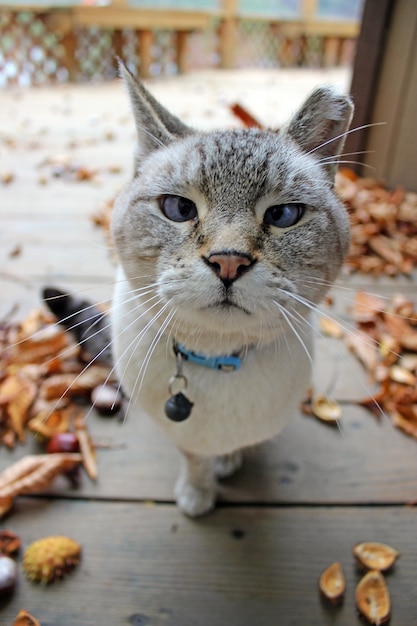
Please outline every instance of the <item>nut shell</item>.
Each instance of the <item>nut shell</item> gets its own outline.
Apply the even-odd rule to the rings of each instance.
[[[387,544],[375,542],[362,542],[354,546],[353,553],[360,565],[361,565],[370,570],[386,571],[390,569],[400,554],[399,552]]]
[[[46,584],[61,578],[79,563],[81,551],[80,545],[70,538],[63,536],[51,536],[36,541],[29,545],[24,554],[23,559],[23,569],[27,577],[34,581]]]
[[[22,609],[23,610],[20,610],[14,621],[13,626],[41,626],[40,622],[35,618],[28,612],[26,610]]]
[[[367,619],[369,623],[378,626],[385,623],[389,620],[391,608],[390,597],[389,591],[384,578],[380,571],[374,570],[368,572],[361,580],[357,586],[355,595],[357,608],[363,616]]]
[[[346,588],[346,583],[344,573],[341,565],[339,562],[335,562],[324,570],[321,575],[319,581],[319,587],[322,595],[332,604],[337,604],[341,602]]]
[[[312,406],[313,414],[321,420],[327,423],[332,424],[336,424],[340,419],[342,415],[342,411],[340,405],[336,401],[331,399],[324,396],[317,396],[314,400]]]

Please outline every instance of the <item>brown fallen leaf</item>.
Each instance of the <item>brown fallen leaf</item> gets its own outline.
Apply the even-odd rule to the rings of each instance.
[[[319,329],[323,334],[332,338],[343,338],[345,333],[341,325],[337,322],[329,317],[325,316],[319,316]]]
[[[91,480],[96,480],[98,475],[96,459],[96,452],[87,428],[84,416],[78,416],[74,421],[74,430],[78,438],[81,456],[82,458],[84,467]]]
[[[27,495],[41,492],[48,488],[55,477],[72,469],[82,462],[82,455],[71,453],[58,453],[53,455],[27,455],[9,467],[0,474],[0,510],[3,503],[3,506],[11,505],[10,500],[20,495]]]
[[[247,109],[238,103],[233,103],[230,107],[231,112],[239,119],[241,120],[244,126],[248,128],[252,127],[257,128],[262,128],[262,126],[258,120],[250,113],[247,110]]]
[[[352,311],[352,315],[355,322],[361,323],[374,322],[376,317],[385,310],[386,303],[384,299],[374,294],[362,291],[358,291],[355,295]]]
[[[39,393],[40,397],[47,400],[58,399],[70,395],[72,396],[86,394],[92,391],[98,385],[106,381],[110,370],[106,366],[91,365],[84,370],[78,373],[65,373],[53,375],[47,378],[41,383]]]
[[[69,406],[44,408],[37,413],[28,423],[28,428],[36,435],[49,439],[57,433],[69,432],[71,424],[77,415],[84,412],[82,408],[78,406],[70,405]]]
[[[364,331],[354,330],[346,336],[346,344],[348,348],[361,362],[365,367],[369,374],[373,377],[378,363],[378,350],[376,345],[372,338],[364,334]]]

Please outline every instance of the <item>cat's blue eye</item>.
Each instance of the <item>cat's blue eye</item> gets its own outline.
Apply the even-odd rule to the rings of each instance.
[[[177,222],[182,222],[191,220],[197,217],[197,209],[195,204],[190,200],[181,196],[171,195],[164,195],[159,198],[159,205],[162,212],[168,219]]]
[[[280,228],[287,228],[296,224],[302,217],[305,211],[305,205],[298,203],[288,203],[290,204],[275,205],[268,208],[264,215],[264,223],[270,225]]]

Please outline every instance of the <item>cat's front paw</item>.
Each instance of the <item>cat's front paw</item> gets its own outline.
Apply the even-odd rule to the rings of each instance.
[[[181,512],[190,517],[198,517],[207,514],[215,507],[216,497],[216,487],[208,487],[202,488],[196,487],[189,483],[185,483],[178,481],[175,492],[177,505]]]

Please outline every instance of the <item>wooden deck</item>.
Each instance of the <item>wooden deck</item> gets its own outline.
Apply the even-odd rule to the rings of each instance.
[[[178,464],[177,452],[145,415],[131,414],[125,424],[93,414],[89,423],[94,439],[113,446],[99,451],[99,480],[95,485],[85,478],[80,489],[72,490],[59,480],[46,497],[21,498],[3,525],[21,536],[24,545],[49,534],[68,534],[83,546],[82,564],[67,579],[48,587],[31,584],[21,575],[16,594],[0,604],[0,623],[9,626],[21,607],[27,609],[45,626],[121,626],[125,624],[157,626],[353,626],[361,623],[354,605],[354,589],[359,578],[351,551],[355,543],[369,539],[389,543],[401,552],[401,557],[387,579],[392,599],[391,626],[417,625],[417,508],[406,505],[417,498],[417,444],[383,420],[377,421],[359,407],[345,406],[340,431],[300,414],[278,439],[250,452],[242,471],[223,483],[219,505],[213,514],[194,522],[179,514],[171,496]],[[89,218],[129,177],[134,133],[123,90],[118,84],[0,92],[0,174],[11,172],[15,178],[8,184],[0,185],[0,319],[17,302],[20,316],[40,303],[39,290],[45,283],[63,287],[96,301],[111,298],[113,266],[103,233]],[[207,127],[235,123],[224,103],[236,97],[264,122],[280,123],[288,111],[276,109],[285,92],[286,106],[293,110],[314,83],[334,81],[347,85],[347,75],[258,71],[186,76],[150,85],[155,94],[193,125]],[[318,339],[315,378],[316,388],[324,392],[333,379],[336,398],[353,399],[366,395],[367,381],[360,367],[339,341]],[[374,282],[359,276],[339,283],[334,290],[336,311],[348,321],[348,301],[359,286],[386,295],[400,291],[415,298],[415,281],[385,279]],[[320,599],[316,582],[322,570],[336,559],[343,564],[347,579],[347,593],[342,607],[329,608]],[[46,160],[64,153],[73,161],[99,172],[96,181],[74,182],[54,178]],[[32,440],[12,452],[0,449],[0,470],[37,446]]]

